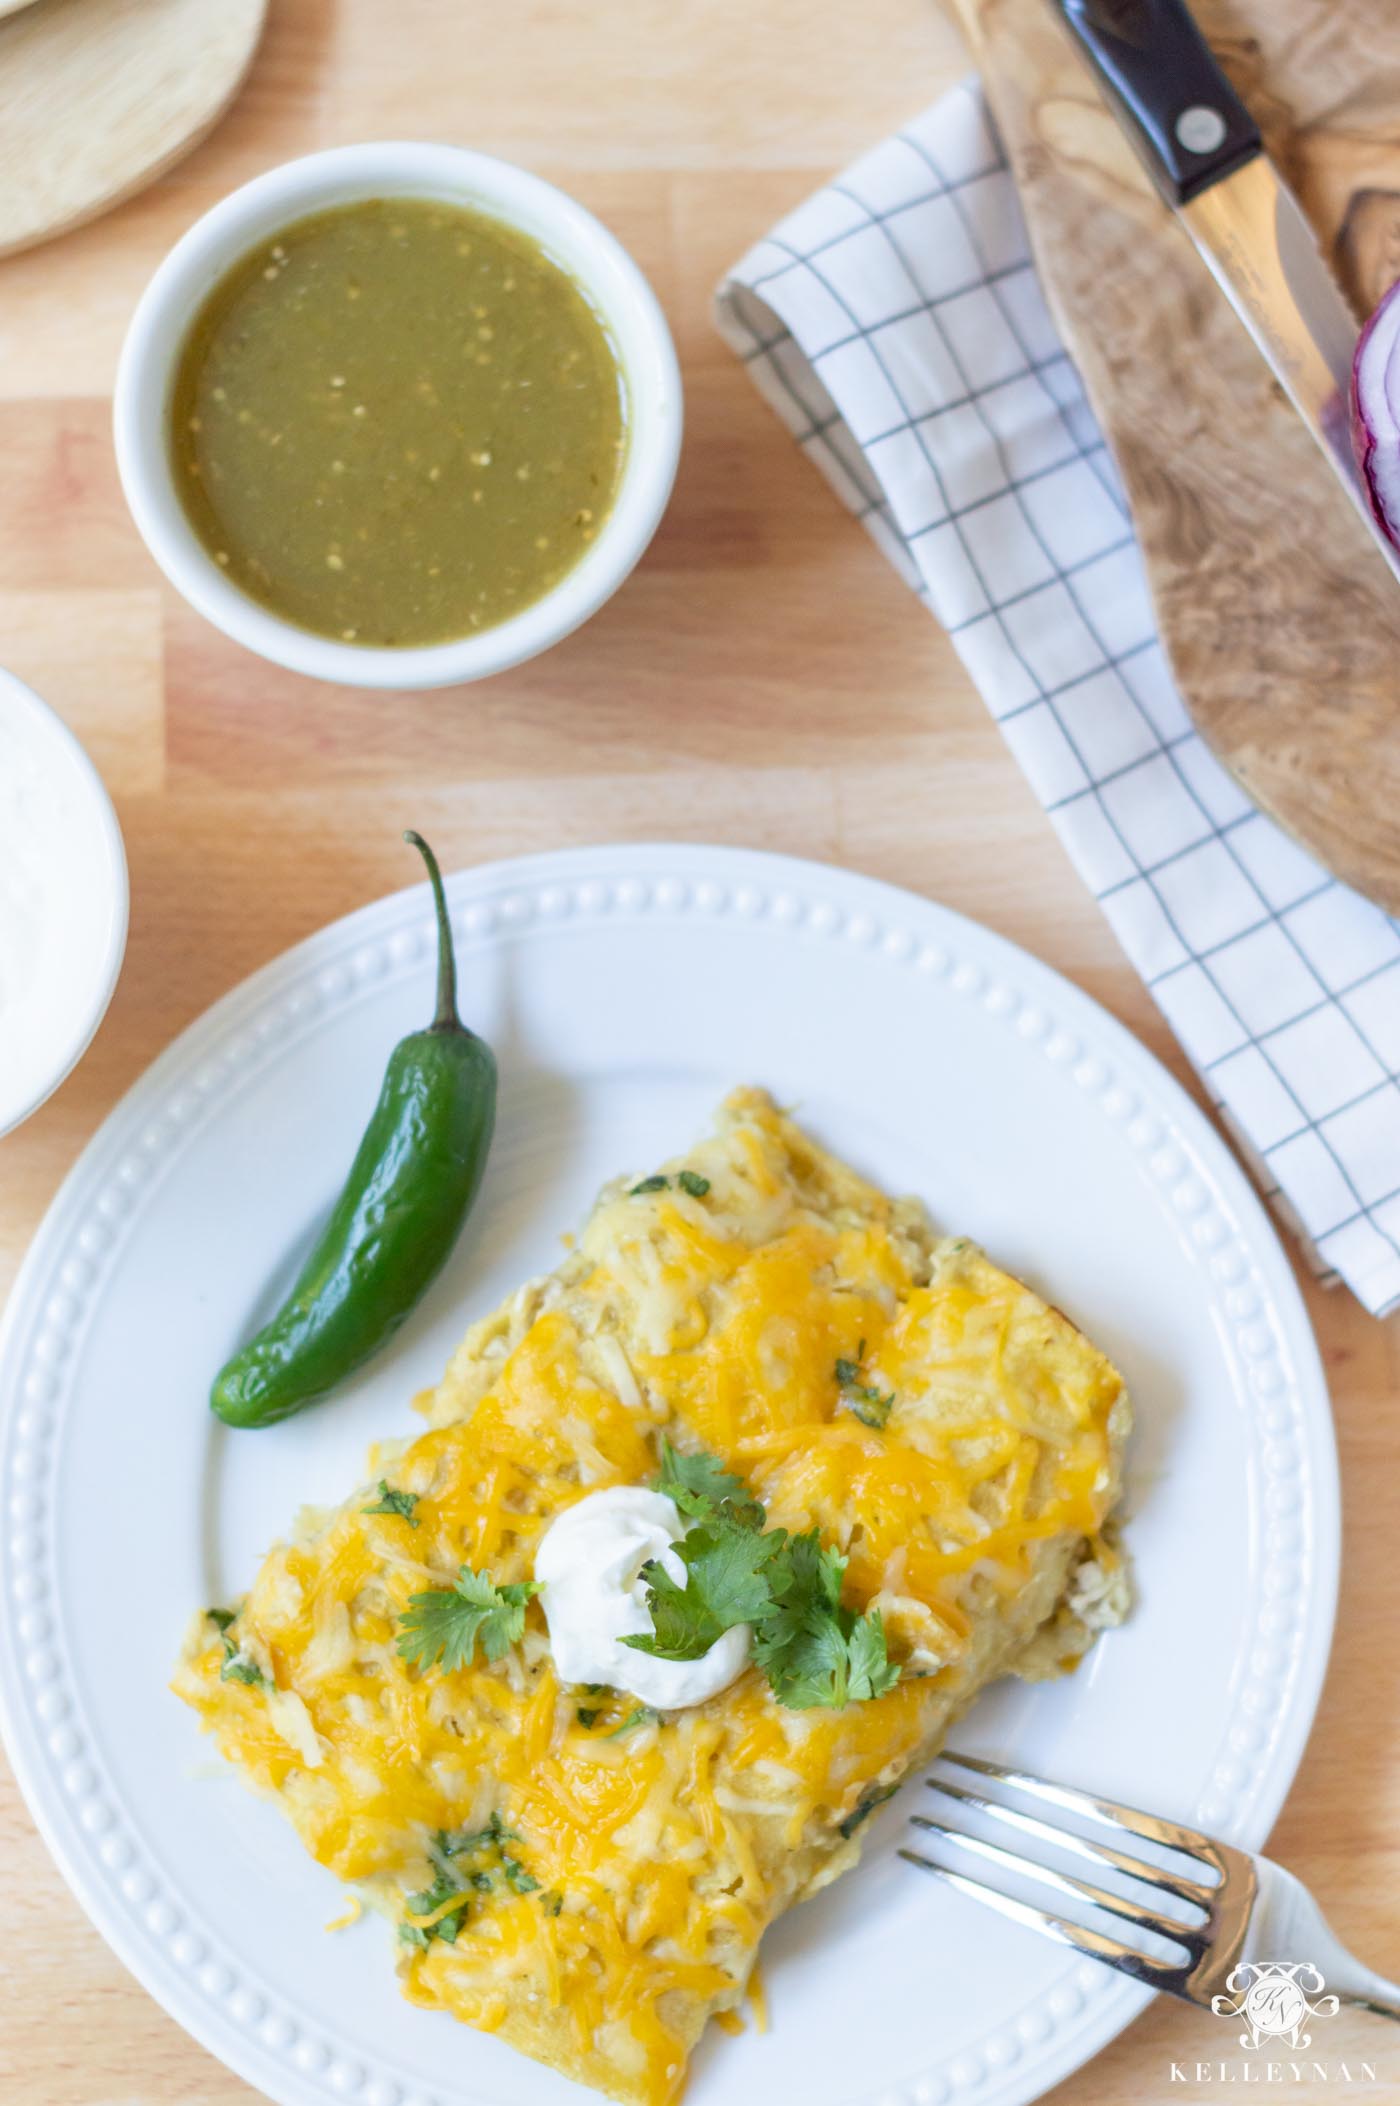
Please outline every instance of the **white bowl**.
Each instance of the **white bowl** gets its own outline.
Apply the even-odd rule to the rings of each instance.
[[[157,563],[186,600],[224,633],[275,663],[320,679],[371,688],[428,689],[479,679],[529,659],[573,630],[610,597],[641,557],[661,518],[673,483],[683,425],[680,376],[667,323],[646,279],[619,243],[592,215],[552,185],[513,165],[466,149],[437,144],[376,142],[317,153],[274,168],[224,199],[193,226],[160,265],[137,306],[120,357],[114,403],[115,446],[121,481],[136,524]],[[415,648],[371,648],[322,637],[272,614],[239,589],[207,553],[185,516],[172,476],[169,418],[175,372],[188,329],[204,300],[238,259],[289,223],[336,204],[380,196],[425,197],[478,209],[532,236],[584,288],[612,336],[628,395],[628,446],[613,509],[581,562],[535,604],[497,625],[459,640]]]
[[[13,1130],[52,1094],[87,1049],[108,1007],[120,970],[127,936],[129,885],[122,835],[108,793],[86,750],[58,716],[18,679],[0,670],[0,1136]]]

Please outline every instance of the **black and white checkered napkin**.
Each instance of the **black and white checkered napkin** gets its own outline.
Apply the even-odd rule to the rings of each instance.
[[[1376,1314],[1400,1304],[1400,938],[1395,921],[1332,878],[1250,802],[1194,732],[1163,657],[1124,496],[1111,458],[1039,291],[1012,178],[976,83],[966,83],[787,217],[744,258],[718,291],[718,325],[801,444],[947,630],[1063,841],[1284,1218],[1307,1239],[1319,1272],[1339,1274]]]

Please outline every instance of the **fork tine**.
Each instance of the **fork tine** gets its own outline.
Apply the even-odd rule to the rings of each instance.
[[[1146,1955],[1114,1939],[1033,1906],[905,1849],[898,1852],[901,1858],[1017,1922],[1041,1932],[1160,1990],[1178,1987],[1183,1970],[1171,1962]]]
[[[1030,1879],[1057,1892],[1099,1908],[1128,1923],[1153,1932],[1173,1942],[1194,1958],[1202,1948],[1200,1927],[1190,1926],[1148,1907],[1142,1906],[1096,1885],[1022,1857],[992,1842],[954,1830],[939,1822],[917,1814],[911,1817],[913,1824],[955,1844],[1007,1872]]]
[[[1163,1867],[1148,1864],[1106,1844],[1100,1844],[1020,1810],[936,1776],[929,1776],[923,1781],[930,1788],[997,1821],[1076,1856],[1167,1891],[1209,1913],[1219,1887],[1210,1887]]]
[[[1167,1847],[1208,1863],[1224,1874],[1227,1849],[1201,1832],[1107,1798],[1066,1787],[1012,1767],[944,1749],[939,1759],[1021,1790],[1029,1795],[1115,1830]]]

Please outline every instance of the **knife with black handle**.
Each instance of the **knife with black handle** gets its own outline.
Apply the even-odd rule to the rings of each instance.
[[[1096,71],[1112,105],[1168,203],[1177,208],[1263,151],[1258,126],[1226,77],[1182,0],[1060,0],[1059,12]]]
[[[1400,557],[1373,517],[1348,445],[1347,397],[1358,328],[1305,217],[1263,147],[1258,127],[1216,60],[1183,0],[1051,0],[1094,72],[1119,121],[1360,513],[1394,574],[1400,577]]]

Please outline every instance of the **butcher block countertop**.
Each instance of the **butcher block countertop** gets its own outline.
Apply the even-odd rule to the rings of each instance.
[[[265,42],[234,111],[190,159],[113,215],[0,267],[0,660],[56,705],[87,743],[113,792],[127,840],[134,900],[127,965],[107,1022],[85,1062],[42,1113],[0,1145],[0,1296],[63,1175],[118,1097],[179,1030],[248,973],[327,921],[405,883],[400,828],[421,826],[450,867],[561,845],[657,837],[747,844],[837,862],[941,900],[1031,949],[1100,999],[1191,1087],[1184,1060],[1063,852],[947,641],[794,447],[709,323],[710,292],[723,267],[833,169],[882,137],[966,70],[958,35],[931,0],[612,1],[578,9],[536,0],[489,8],[422,0],[273,0]],[[371,137],[437,137],[513,157],[568,188],[612,226],[650,274],[675,329],[689,399],[686,448],[673,508],[635,578],[586,629],[536,663],[470,691],[386,698],[315,686],[261,664],[202,623],[164,588],[126,516],[108,439],[112,376],[124,322],[155,263],[192,219],[237,183],[298,152]],[[1400,1975],[1400,1557],[1400,1332],[1338,1294],[1306,1288],[1337,1406],[1347,1535],[1337,1645],[1318,1723],[1272,1848],[1312,1887],[1344,1941],[1390,1976]],[[0,2098],[9,2106],[245,2106],[255,2095],[184,2035],[113,1958],[66,1891],[0,1762]],[[1162,2002],[1054,2097],[1085,2106],[1221,2097],[1195,2070],[1233,2048],[1213,2018]],[[1400,2102],[1400,2032],[1348,2014],[1328,2023],[1326,2058],[1377,2065],[1367,2097]]]

